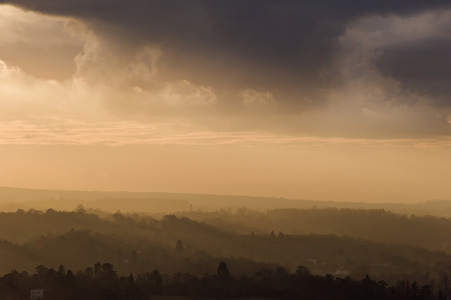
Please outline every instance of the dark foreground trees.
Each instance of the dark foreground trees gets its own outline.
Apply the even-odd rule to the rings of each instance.
[[[222,261],[218,265],[217,273],[212,275],[206,274],[200,276],[179,272],[169,276],[161,273],[157,270],[137,275],[119,276],[110,263],[97,263],[75,274],[70,270],[66,270],[62,265],[56,270],[40,265],[32,275],[14,270],[0,278],[0,300],[7,299],[30,299],[30,290],[42,288],[45,292],[45,299],[122,300],[138,300],[149,299],[158,295],[184,296],[190,298],[219,298],[223,299],[240,298],[305,299],[315,300],[332,299],[403,300],[438,300],[445,299],[447,291],[434,291],[432,285],[423,285],[405,280],[399,281],[396,285],[388,287],[385,282],[372,280],[368,275],[363,280],[355,280],[348,277],[344,278],[335,278],[331,275],[321,276],[312,275],[306,267],[300,265],[294,273],[288,273],[285,269],[280,267],[275,269],[263,268],[256,271],[254,276],[235,278],[230,273],[226,263]]]

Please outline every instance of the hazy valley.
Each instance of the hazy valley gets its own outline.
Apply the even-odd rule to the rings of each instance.
[[[33,273],[36,266],[40,265],[55,268],[62,264],[69,270],[80,270],[97,262],[110,262],[121,275],[137,274],[156,269],[165,274],[180,272],[199,274],[215,273],[219,261],[226,261],[233,276],[252,276],[258,269],[282,267],[289,272],[294,272],[298,266],[306,266],[313,274],[322,275],[331,274],[335,277],[361,279],[366,275],[393,284],[402,279],[414,280],[423,284],[440,281],[451,265],[450,247],[451,219],[437,216],[408,216],[382,209],[363,208],[338,208],[345,205],[337,202],[337,207],[321,208],[317,206],[308,208],[261,209],[255,210],[237,205],[258,204],[259,198],[243,198],[227,196],[211,196],[214,201],[220,198],[226,199],[217,207],[203,210],[195,209],[208,201],[208,195],[180,195],[181,200],[170,194],[157,194],[157,198],[146,198],[152,195],[135,193],[131,199],[129,193],[106,193],[39,191],[2,188],[1,205],[17,204],[17,211],[0,213],[0,254],[0,272],[7,273],[12,269],[23,270]],[[49,205],[55,200],[48,197],[55,194],[60,196],[58,204],[74,207],[66,210],[29,208],[36,200],[43,205]],[[295,204],[313,204],[307,201],[281,200],[282,206],[291,201]],[[386,208],[395,207],[407,207],[411,210],[413,205],[387,204]],[[183,250],[176,248],[179,240]],[[278,201],[271,199],[274,206]],[[138,211],[138,204],[144,211]],[[108,201],[112,202],[107,211]]]

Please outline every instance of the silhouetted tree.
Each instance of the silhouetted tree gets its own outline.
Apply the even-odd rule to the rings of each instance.
[[[132,273],[130,273],[130,274],[127,281],[127,285],[129,286],[133,286],[134,284],[134,277]]]
[[[74,281],[75,276],[74,275],[72,271],[70,270],[68,270],[66,276],[66,280],[68,284],[72,284]]]
[[[75,212],[77,212],[79,214],[86,214],[86,211],[83,205],[82,204],[78,204],[75,210]]]
[[[94,272],[93,268],[89,267],[87,267],[84,272],[84,275],[89,278],[92,278],[94,276]]]
[[[158,294],[161,293],[163,286],[163,278],[159,271],[157,270],[153,270],[148,277],[149,282],[150,281],[153,291]]]
[[[286,278],[288,274],[288,273],[285,268],[282,267],[278,267],[275,271],[274,273],[275,277],[276,278],[281,280]]]
[[[36,274],[39,276],[43,276],[47,275],[48,269],[47,267],[46,269],[46,267],[42,265],[38,265],[35,269],[36,270]]]
[[[104,263],[102,266],[102,272],[105,277],[111,279],[117,277],[117,273],[114,269],[112,264],[108,263]]]
[[[217,273],[218,275],[220,280],[230,280],[231,278],[229,271],[225,262],[221,261],[217,269]]]
[[[183,251],[183,244],[181,240],[177,240],[176,247],[176,251]]]
[[[47,281],[50,282],[54,282],[57,276],[57,275],[56,271],[52,268],[50,268],[49,270],[48,268],[47,275]]]
[[[66,274],[66,271],[64,265],[61,264],[58,269],[57,273],[57,277],[59,278],[63,278]]]
[[[113,219],[117,222],[122,222],[126,220],[125,216],[118,210],[117,212],[112,215]]]
[[[100,278],[102,275],[102,266],[100,262],[98,262],[94,264],[94,266],[93,273],[96,278]]]

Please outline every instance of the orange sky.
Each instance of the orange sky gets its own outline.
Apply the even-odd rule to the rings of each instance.
[[[405,202],[451,198],[451,134],[450,130],[451,114],[447,91],[439,95],[424,89],[415,90],[406,64],[391,72],[385,72],[385,61],[402,49],[427,38],[448,42],[451,10],[428,10],[402,15],[371,14],[351,20],[335,38],[328,65],[303,67],[297,74],[263,47],[261,51],[269,60],[245,59],[245,47],[221,40],[225,53],[218,53],[209,48],[199,55],[199,50],[210,46],[201,41],[193,45],[182,39],[171,38],[172,30],[161,40],[138,38],[128,32],[129,28],[106,18],[94,21],[87,15],[36,12],[9,5],[0,5],[0,174],[0,186],[58,189],[150,191],[253,195],[336,201]]]

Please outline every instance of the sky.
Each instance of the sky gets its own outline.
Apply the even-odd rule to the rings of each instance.
[[[334,201],[371,202],[412,202],[436,199],[451,199],[451,17],[451,2],[443,0],[422,1],[302,0],[190,0],[88,0],[0,0],[0,186],[48,189],[173,192],[265,196]]]

